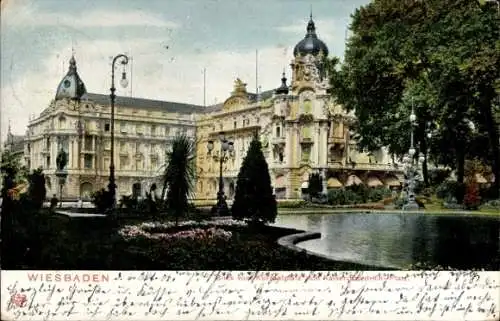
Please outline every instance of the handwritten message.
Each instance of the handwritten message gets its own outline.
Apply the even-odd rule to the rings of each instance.
[[[439,272],[435,271],[409,272],[317,272],[163,271],[1,271],[1,311],[3,320],[213,320],[482,320],[499,320],[500,278],[498,272]]]

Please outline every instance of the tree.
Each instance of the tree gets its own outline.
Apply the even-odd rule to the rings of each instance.
[[[471,151],[483,153],[482,158],[490,162],[496,177],[500,177],[499,167],[498,130],[494,123],[493,105],[500,76],[500,17],[493,8],[468,0],[429,0],[423,1],[375,0],[353,13],[351,27],[352,34],[347,45],[344,62],[340,67],[336,58],[330,62],[332,92],[340,103],[348,110],[354,110],[357,117],[358,142],[361,148],[372,151],[387,145],[391,153],[400,156],[409,149],[409,116],[412,105],[419,121],[416,130],[415,140],[418,151],[426,154],[430,149],[430,157],[438,162],[452,165],[457,171],[457,181],[463,184],[465,160]],[[488,147],[481,150],[468,148],[479,138],[484,142],[487,136]],[[435,132],[430,141],[426,135],[426,124],[430,121],[436,124]],[[473,122],[481,133],[472,135],[468,122]],[[423,174],[427,182],[426,161]],[[495,180],[497,191],[500,180]]]
[[[176,226],[178,223],[179,218],[185,214],[189,208],[188,198],[192,194],[194,186],[195,174],[194,157],[195,159],[194,144],[186,135],[181,135],[174,138],[171,150],[167,152],[167,160],[168,164],[164,174],[164,179],[165,185],[168,185],[168,189],[166,201],[168,209],[171,211],[175,218]]]
[[[322,191],[322,178],[320,174],[318,173],[314,173],[309,176],[309,179],[308,192],[310,199],[311,199],[318,196]]]
[[[33,170],[31,174],[28,177],[29,184],[28,191],[28,196],[35,208],[37,210],[41,209],[46,198],[46,194],[45,177],[42,168],[38,168],[40,169]]]
[[[239,220],[245,220],[252,224],[259,224],[274,223],[277,213],[277,203],[272,189],[268,166],[262,151],[260,142],[256,135],[251,142],[247,153],[244,159],[238,175],[234,201],[231,210],[233,218]]]

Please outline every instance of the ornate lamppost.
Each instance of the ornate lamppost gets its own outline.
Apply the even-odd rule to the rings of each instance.
[[[219,167],[220,171],[219,176],[219,188],[217,194],[217,203],[212,209],[213,212],[217,213],[217,216],[227,216],[229,213],[229,211],[224,193],[223,171],[223,165],[229,158],[234,156],[234,143],[226,139],[224,132],[220,132],[218,138],[220,142],[221,146],[220,155],[213,155],[214,160],[219,160]],[[210,156],[214,148],[214,141],[210,140],[207,145],[208,153]]]
[[[408,150],[408,154],[404,156],[403,161],[404,161],[407,179],[406,178],[407,194],[405,201],[405,203],[402,208],[404,210],[417,210],[420,208],[416,202],[415,195],[416,179],[418,168],[418,162],[414,161],[416,150],[414,146],[414,132],[417,118],[414,112],[413,104],[412,109],[410,117],[409,117],[411,125],[411,136],[410,149]],[[419,159],[422,164],[424,160],[423,154],[420,154]]]
[[[68,162],[68,160],[67,153],[63,150],[62,146],[56,158],[57,169],[56,174],[57,178],[58,176],[60,203],[59,207],[62,208],[62,195],[63,187],[66,181],[66,179],[68,175],[67,171],[65,168]]]
[[[115,70],[115,63],[121,58],[120,64],[121,63],[124,69],[128,63],[129,59],[125,54],[119,54],[113,58],[112,65],[112,72],[110,93],[111,105],[111,111],[110,134],[111,146],[110,169],[108,189],[111,195],[112,201],[112,210],[115,208],[116,200],[115,168],[114,165],[114,123],[115,101],[116,96],[115,93],[116,90],[114,82]],[[128,81],[126,77],[126,73],[123,69],[122,76],[120,81],[120,85],[125,89],[128,85]]]

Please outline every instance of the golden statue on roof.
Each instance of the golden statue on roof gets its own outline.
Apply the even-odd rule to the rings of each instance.
[[[247,93],[246,88],[246,84],[242,82],[240,78],[237,78],[234,83],[234,90],[233,94],[245,94]]]

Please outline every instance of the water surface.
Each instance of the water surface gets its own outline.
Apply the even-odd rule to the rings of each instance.
[[[275,225],[322,233],[322,238],[299,243],[297,246],[313,252],[323,254],[337,260],[368,264],[384,267],[406,268],[411,264],[422,262],[432,265],[438,265],[462,269],[481,268],[492,270],[499,270],[499,239],[500,217],[454,215],[446,214],[441,215],[398,213],[338,213],[334,214],[322,214],[278,215]]]

